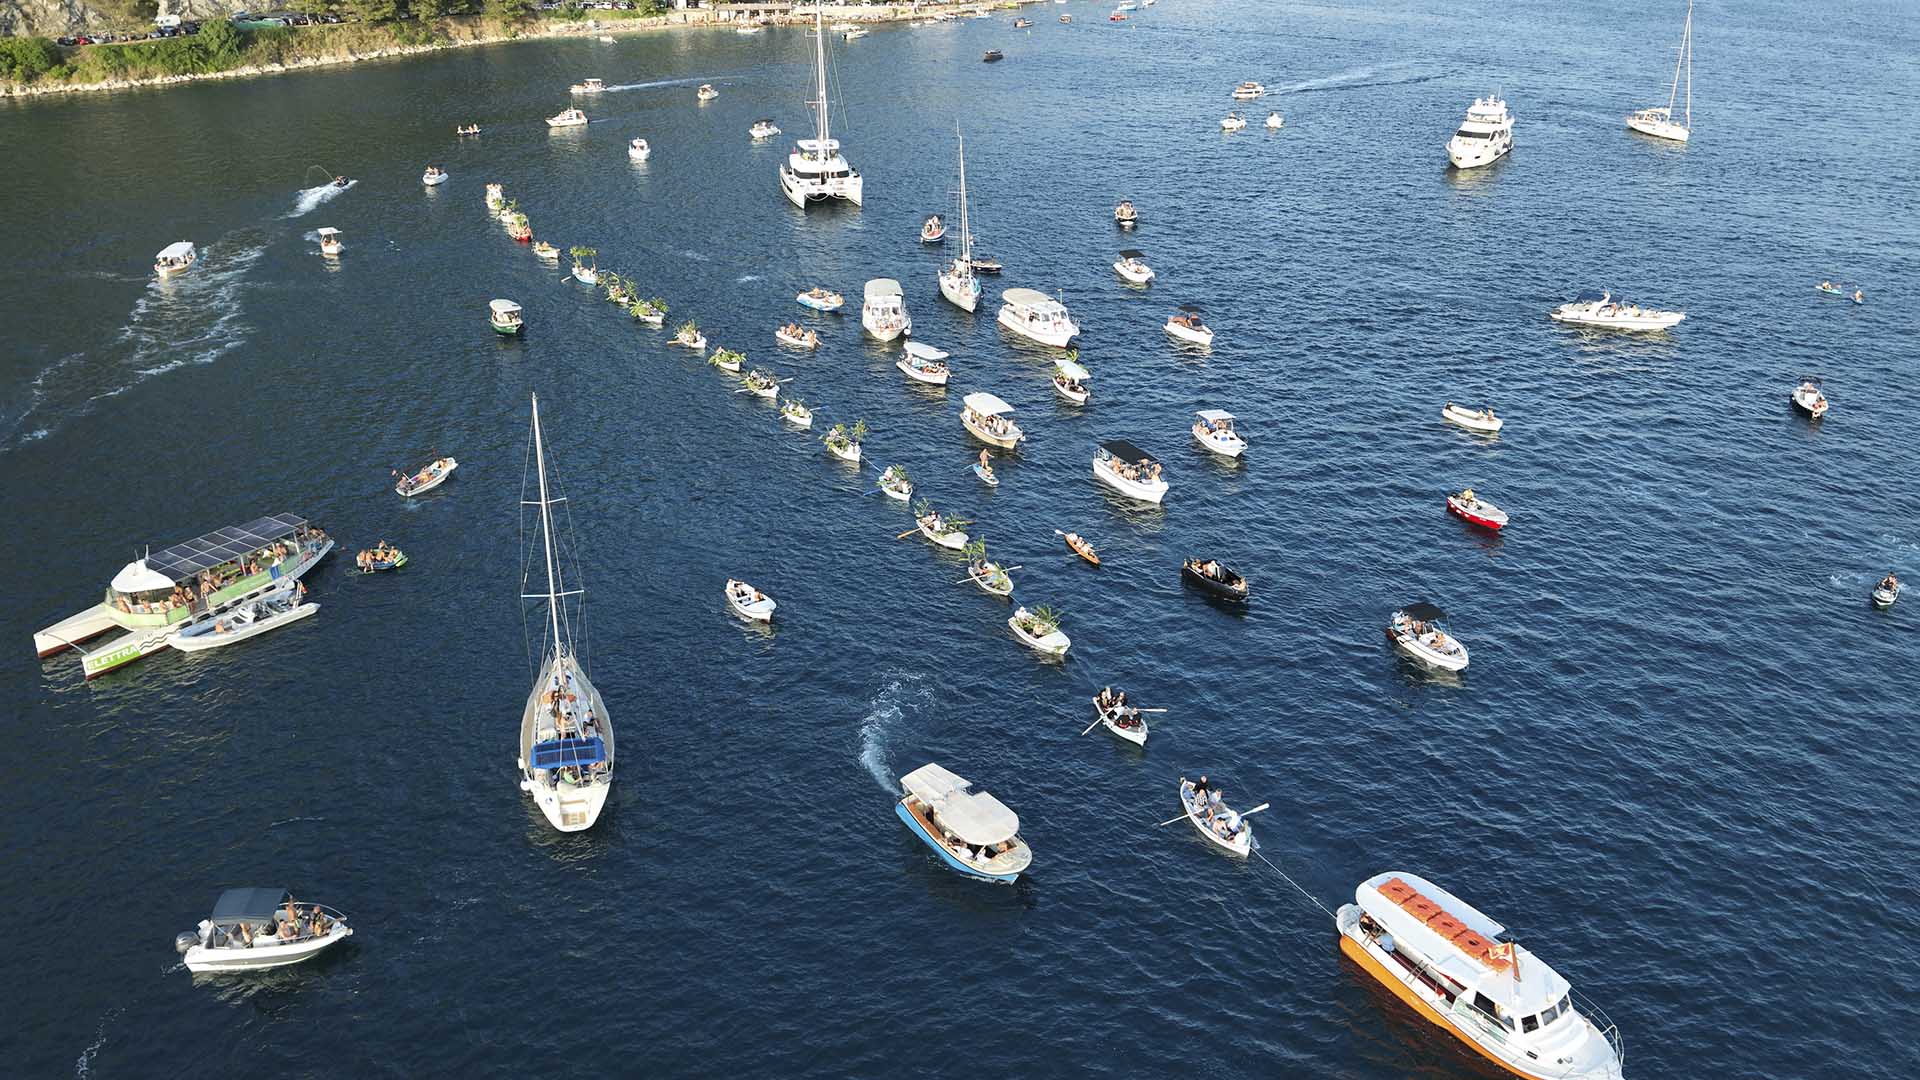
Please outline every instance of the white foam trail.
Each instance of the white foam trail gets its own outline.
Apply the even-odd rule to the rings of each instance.
[[[82,1052],[76,1060],[75,1077],[86,1078],[91,1075],[91,1064],[106,1040],[106,1026],[122,1012],[121,1007],[115,1006],[107,1011],[97,1025],[95,1039]]]
[[[895,790],[896,782],[888,762],[887,744],[889,736],[906,718],[902,702],[917,694],[906,684],[918,681],[919,675],[890,676],[863,719],[861,728],[859,761],[882,789],[891,792]]]
[[[709,78],[695,77],[684,78],[629,84],[610,85],[604,88],[605,92],[625,91],[684,85],[695,85],[713,81]]]
[[[294,208],[286,217],[291,218],[299,217],[311,211],[323,203],[356,186],[359,180],[351,180],[343,187],[337,186],[331,182],[311,188],[301,190],[297,193]]]
[[[1361,87],[1426,81],[1434,76],[1393,77],[1408,72],[1412,65],[1409,61],[1379,65],[1365,65],[1337,73],[1276,88],[1272,93],[1296,93],[1320,90],[1351,89]]]
[[[736,283],[749,283],[763,280],[762,276],[749,274],[740,277],[736,279]]]

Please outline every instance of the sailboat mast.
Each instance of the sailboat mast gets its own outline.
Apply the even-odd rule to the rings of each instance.
[[[971,249],[971,239],[968,215],[968,202],[966,186],[964,154],[964,139],[956,129],[959,151],[960,215],[961,245],[961,261],[965,263],[969,274],[973,273],[970,257]]]
[[[559,615],[560,591],[553,549],[550,510],[544,459],[544,451],[536,394],[532,394],[532,423],[535,448],[543,538],[548,587],[549,613],[556,651],[561,648],[561,631]]]
[[[1691,72],[1692,62],[1691,25],[1692,3],[1690,0],[1686,24],[1683,36],[1683,44],[1686,72],[1686,126],[1691,129]]]
[[[816,124],[819,140],[824,144],[829,138],[829,123],[827,93],[826,65],[824,43],[823,4],[816,3],[816,97],[817,113]]]
[[[1692,5],[1690,1],[1679,54],[1676,59],[1676,70],[1670,90],[1670,95],[1667,113],[1669,121],[1678,96],[1682,70],[1686,65],[1688,46],[1691,29],[1691,15]],[[1689,73],[1688,106],[1690,113],[1690,75]]]

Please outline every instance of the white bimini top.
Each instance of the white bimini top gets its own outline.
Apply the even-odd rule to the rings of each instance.
[[[991,393],[976,392],[967,395],[963,400],[964,405],[975,413],[985,416],[996,416],[1014,411],[1013,407]]]
[[[865,284],[864,294],[866,301],[872,302],[878,299],[895,298],[902,296],[902,289],[899,282],[894,279],[872,279]]]
[[[930,808],[943,826],[965,843],[977,846],[993,845],[1015,838],[1020,827],[1017,815],[989,793],[970,791],[970,782],[938,765],[930,763],[902,777],[900,782],[904,791]]]
[[[182,241],[170,244],[156,255],[156,261],[179,261],[191,258],[196,254],[196,248],[192,242]]]

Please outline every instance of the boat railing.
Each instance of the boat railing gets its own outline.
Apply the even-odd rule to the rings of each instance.
[[[1579,992],[1570,989],[1569,994],[1580,1014],[1594,1026],[1613,1048],[1617,1062],[1624,1068],[1625,1059],[1624,1038],[1617,1026],[1604,1011],[1592,1000]]]
[[[1457,1021],[1464,1021],[1480,1034],[1505,1050],[1511,1051],[1510,1041],[1511,1035],[1504,1026],[1470,1003],[1465,993],[1454,999],[1450,1015]]]

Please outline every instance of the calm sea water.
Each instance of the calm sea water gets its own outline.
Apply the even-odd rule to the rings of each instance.
[[[9,171],[0,465],[11,561],[0,670],[14,726],[4,776],[9,1070],[24,1075],[396,1075],[539,1070],[567,1061],[642,1075],[1465,1076],[1479,1068],[1339,958],[1329,918],[1262,863],[1232,863],[1168,818],[1178,776],[1207,770],[1256,818],[1263,855],[1329,907],[1382,868],[1425,873],[1505,922],[1621,1025],[1633,1076],[1912,1077],[1920,1064],[1901,1022],[1913,957],[1916,599],[1875,613],[1865,593],[1889,567],[1920,578],[1915,462],[1917,16],[1908,4],[1701,4],[1692,146],[1630,137],[1622,113],[1663,99],[1683,5],[1233,5],[1169,0],[1119,26],[1090,4],[921,30],[885,29],[838,52],[841,136],[868,180],[864,210],[799,214],[776,195],[777,145],[748,143],[758,116],[801,133],[810,42],[796,30],[530,43],[275,78],[0,107]],[[35,662],[28,633],[83,606],[136,550],[278,510],[305,513],[356,547],[391,538],[413,556],[402,574],[359,579],[339,557],[312,579],[319,617],[225,653],[161,657],[88,685],[71,658]],[[530,391],[538,391],[584,555],[592,667],[621,731],[622,769],[607,816],[587,835],[554,835],[516,789],[514,735],[528,684],[517,524]],[[959,584],[960,561],[895,536],[910,518],[761,403],[509,243],[481,205],[484,182],[503,182],[546,239],[582,245],[781,377],[827,421],[867,419],[871,463],[897,462],[1012,564],[1021,601],[1061,609],[1073,652],[1050,665],[1009,638],[1004,604]],[[939,301],[919,219],[952,206],[955,125],[965,129],[977,230],[1013,285],[1059,290],[1082,322],[1095,399],[1080,410],[1053,401],[1046,355]],[[271,977],[196,984],[170,946],[232,884],[283,884],[349,912],[360,934],[335,956]],[[1017,888],[983,887],[942,870],[890,814],[894,777],[936,759],[1017,809],[1037,860]],[[826,343],[804,356],[771,344],[800,287],[899,277],[922,339],[953,351],[952,391],[910,388],[849,316],[808,317]],[[1450,681],[1398,663],[1379,634],[1391,608],[1422,597],[1449,607],[1474,665]],[[1543,317],[1577,288],[1605,285],[1690,314],[1668,337],[1585,336]],[[1011,401],[1031,437],[990,493],[971,478],[957,400],[979,388]],[[1473,96],[1500,89],[1519,118],[1511,159],[1470,176],[1448,171],[1441,147]],[[1116,436],[1158,452],[1174,487],[1163,511],[1127,509],[1087,475],[1093,443]],[[1144,753],[1083,729],[1088,694],[1110,682],[1168,710]],[[1181,589],[1178,560],[1194,551],[1243,568],[1255,601],[1236,613]],[[1253,444],[1239,465],[1204,456],[1185,434],[1192,409],[1234,410]],[[1514,513],[1507,536],[1480,536],[1444,514],[1442,492],[1470,483]],[[1220,335],[1210,355],[1172,349],[1157,325],[1184,301],[1205,304]],[[463,463],[445,489],[403,505],[387,474],[441,452]],[[1510,424],[1483,443],[1437,421],[1445,399],[1494,402]],[[781,601],[771,632],[732,620],[720,591],[743,576]],[[151,253],[182,237],[201,244],[203,264],[165,288],[149,281]],[[575,79],[606,79],[585,130],[548,131]],[[1237,136],[1216,129],[1243,77],[1276,89]],[[1823,375],[1834,412],[1816,427],[1789,412],[1789,387]],[[526,339],[496,341],[483,319],[495,295],[527,306]],[[1161,272],[1150,290],[1122,287],[1107,264],[1137,245]],[[1107,561],[1095,571],[1060,548],[1056,527],[1093,537]],[[1813,293],[1828,276],[1866,289],[1858,308]],[[313,229],[344,229],[345,256],[319,259]],[[1124,195],[1145,215],[1129,237],[1107,215]],[[302,190],[337,172],[359,180],[339,195]]]

